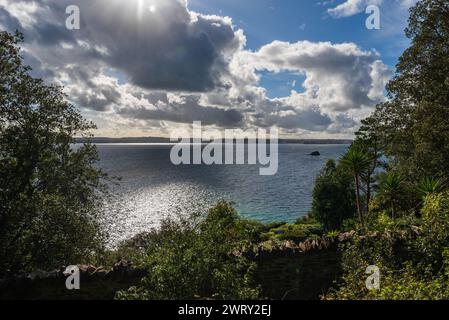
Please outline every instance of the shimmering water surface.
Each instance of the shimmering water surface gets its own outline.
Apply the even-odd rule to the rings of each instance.
[[[279,145],[279,170],[275,176],[260,176],[258,165],[188,165],[174,166],[170,160],[170,146],[150,144],[139,145],[129,144],[108,144],[106,145],[97,145],[101,161],[100,165],[109,175],[121,177],[119,185],[112,187],[113,197],[106,207],[107,224],[111,234],[111,242],[116,243],[157,226],[162,219],[179,214],[186,215],[192,212],[203,211],[221,199],[232,201],[240,214],[244,217],[266,222],[281,221],[292,222],[309,212],[311,205],[311,196],[316,176],[328,159],[340,157],[347,149],[348,145],[311,145],[291,144]],[[313,157],[308,154],[314,151],[320,151],[321,157]]]

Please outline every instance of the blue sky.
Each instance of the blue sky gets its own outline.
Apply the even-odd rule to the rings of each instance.
[[[384,63],[393,70],[400,55],[407,46],[409,42],[403,31],[406,25],[406,12],[398,2],[394,4],[383,3],[379,6],[381,14],[381,22],[382,26],[380,30],[368,30],[365,26],[365,21],[369,15],[364,12],[343,18],[337,19],[331,16],[327,10],[345,2],[345,0],[323,1],[313,0],[189,0],[189,5],[192,10],[208,14],[217,14],[231,17],[236,26],[243,29],[247,38],[247,47],[252,50],[257,50],[262,46],[275,40],[294,42],[305,40],[316,42],[323,41],[330,41],[334,43],[353,42],[365,50],[375,49],[380,53]],[[304,78],[290,73],[273,74],[269,73],[263,73],[262,83],[269,90],[268,95],[272,97],[278,97],[287,95],[292,87],[290,82],[297,80],[296,90],[301,90],[301,84]],[[396,30],[392,34],[391,29]]]

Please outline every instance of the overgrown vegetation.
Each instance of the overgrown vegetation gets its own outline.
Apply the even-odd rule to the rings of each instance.
[[[255,282],[253,277],[258,265],[253,261],[247,259],[243,253],[262,243],[269,247],[286,241],[299,242],[322,235],[322,226],[311,218],[301,220],[294,224],[274,223],[268,225],[241,219],[230,203],[220,202],[204,216],[198,215],[164,221],[161,227],[149,233],[139,235],[135,238],[126,242],[114,253],[115,257],[132,258],[137,267],[148,269],[148,276],[143,279],[141,285],[117,294],[118,299],[233,299],[261,299],[260,284]]]
[[[101,182],[104,174],[93,166],[98,158],[95,147],[87,143],[77,148],[72,147],[74,135],[88,135],[89,131],[94,128],[93,124],[85,121],[73,105],[68,103],[60,87],[45,84],[42,80],[34,78],[30,75],[30,68],[24,65],[19,50],[19,45],[22,41],[22,35],[18,33],[14,35],[0,31],[0,258],[0,274],[28,272],[38,269],[49,269],[88,260],[102,249],[102,234],[96,218],[100,197],[104,190]]]
[[[258,237],[260,225],[239,219],[235,210],[228,203],[222,202],[215,207],[211,209],[206,217],[194,216],[184,219],[165,221],[157,232],[147,235],[149,240],[145,247],[145,252],[140,262],[148,269],[148,274],[142,281],[142,285],[117,294],[118,299],[196,299],[203,298],[226,299],[257,299],[260,293],[258,288],[252,279],[252,273],[256,265],[238,254],[238,250],[260,241]]]
[[[340,230],[346,221],[354,218],[354,213],[356,210],[356,199],[353,190],[353,177],[346,171],[342,165],[337,166],[336,162],[330,159],[317,179],[313,194],[313,200],[312,209],[313,215],[324,227],[327,231]]]
[[[406,32],[413,45],[403,53],[397,66],[397,73],[387,86],[389,97],[388,101],[379,105],[372,116],[365,120],[350,151],[340,162],[354,177],[353,192],[356,197],[360,227],[358,236],[343,248],[343,263],[344,275],[334,291],[325,298],[332,299],[448,299],[449,243],[449,196],[446,186],[449,170],[449,54],[449,2],[442,0],[422,0],[413,7]],[[368,290],[365,285],[366,278],[365,269],[372,264],[381,269],[381,285],[379,290]],[[380,157],[386,159],[386,166],[379,162]],[[339,207],[332,207],[328,210],[337,211]],[[374,170],[370,164],[376,164]]]
[[[449,257],[449,198],[447,192],[438,194],[426,196],[421,213],[421,218],[411,217],[399,219],[393,219],[381,211],[373,218],[369,228],[373,230],[379,230],[379,233],[356,237],[353,241],[344,247],[343,266],[345,273],[338,288],[325,298],[334,299],[445,299],[449,297],[448,285]],[[367,290],[365,283],[367,277],[365,271],[368,265],[375,265],[381,269],[381,285],[379,290]]]

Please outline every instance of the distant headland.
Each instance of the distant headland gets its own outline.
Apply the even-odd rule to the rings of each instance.
[[[95,137],[90,139],[91,143],[99,143],[103,144],[112,143],[124,143],[124,144],[128,143],[132,144],[139,143],[173,143],[169,138],[159,137],[131,137],[117,138],[99,137]],[[350,139],[279,139],[279,144],[337,144],[350,144],[354,141]],[[83,143],[90,141],[87,138],[75,138],[75,143]]]

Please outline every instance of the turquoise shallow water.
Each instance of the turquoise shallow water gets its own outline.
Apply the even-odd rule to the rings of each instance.
[[[221,199],[232,201],[242,216],[264,222],[283,221],[292,222],[309,212],[311,205],[311,196],[316,176],[329,158],[339,158],[347,149],[348,145],[309,145],[291,144],[279,145],[279,170],[275,176],[260,176],[258,165],[188,165],[174,166],[170,160],[170,145],[128,145],[110,144],[98,146],[101,167],[110,174],[122,178],[119,185],[112,187],[114,197],[104,206],[107,213],[105,222],[111,234],[111,241],[114,243],[158,226],[162,219],[176,215],[186,215],[195,211],[203,211]],[[320,151],[321,157],[313,157],[308,154],[314,151]]]

